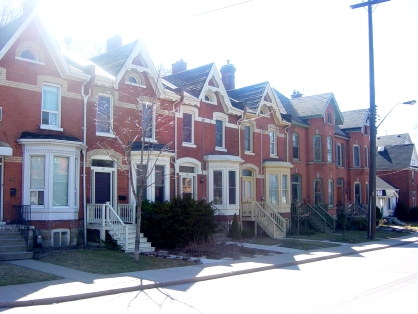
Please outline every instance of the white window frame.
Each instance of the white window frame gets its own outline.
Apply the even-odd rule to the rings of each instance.
[[[361,167],[361,163],[360,146],[358,145],[353,145],[353,167],[357,168]],[[358,152],[357,157],[356,155],[356,151]]]
[[[313,136],[313,147],[312,145],[313,151],[313,160],[316,162],[322,162],[322,136],[317,134]],[[315,139],[318,139],[319,141],[319,147],[316,147],[315,144]],[[319,158],[316,158],[316,150],[318,149]]]
[[[107,94],[99,94],[98,97],[98,101],[96,105],[96,134],[97,136],[114,137],[113,130],[113,98],[111,95]],[[100,98],[105,98],[109,99],[109,132],[99,131],[98,132],[99,112],[99,107],[98,105]]]
[[[327,162],[332,163],[333,159],[332,160],[333,154],[333,140],[331,136],[328,136],[327,139]]]
[[[300,160],[300,151],[299,138],[299,134],[295,132],[293,133],[292,134],[292,156],[294,160]],[[295,153],[294,155],[295,149],[297,149],[297,155],[295,158]],[[294,145],[297,144],[296,146]],[[295,140],[296,138],[296,142]]]
[[[334,207],[334,184],[333,179],[329,179],[328,182],[328,204],[330,207]]]
[[[59,229],[55,229],[51,230],[51,246],[54,247],[68,246],[70,243],[70,230],[65,228],[61,228]],[[59,245],[56,245],[55,241],[54,243],[54,235],[55,233],[59,233],[60,234],[59,241]],[[67,234],[67,243],[62,244],[62,234],[65,233]]]
[[[184,136],[182,136],[182,142],[184,146],[194,145],[194,114],[193,112],[185,111],[183,113],[183,118],[182,131],[184,135],[184,124],[185,118],[184,120],[185,115],[190,115],[191,117],[191,127],[190,125],[191,138],[190,142],[186,141],[184,141]]]
[[[277,157],[277,130],[273,129],[270,129],[269,132],[269,150],[270,156],[275,157]],[[272,139],[272,135],[273,133],[273,137]]]
[[[252,125],[247,124],[245,125],[244,126],[244,135],[243,133],[244,141],[244,151],[247,153],[252,153],[253,151],[253,129]],[[249,138],[247,139],[246,136],[246,129],[249,130]],[[248,140],[248,150],[247,147],[247,140]]]
[[[215,121],[215,146],[217,150],[224,150],[225,148],[225,126],[226,122],[225,120],[221,118],[217,118]],[[218,136],[218,129],[217,131],[218,125],[218,120],[221,124],[222,122],[222,130],[221,137],[222,142],[221,146],[218,146],[217,140]]]
[[[41,112],[41,123],[40,128],[43,129],[58,131],[64,131],[61,127],[61,109],[62,87],[59,85],[46,82],[42,84],[42,91]],[[47,87],[56,89],[58,94],[57,99],[57,111],[49,110],[43,108],[44,100],[45,97],[44,92],[44,87]],[[57,116],[56,118],[57,120],[57,124],[55,125],[48,123],[49,124],[44,124],[42,123],[43,117],[43,113],[46,112],[50,113],[55,112]]]
[[[239,206],[239,179],[238,175],[239,173],[239,169],[223,169],[215,168],[211,170],[211,189],[210,191],[211,197],[214,201],[214,204],[218,207],[229,207],[233,206],[234,207]],[[214,199],[214,186],[215,188],[214,180],[215,172],[220,172],[222,176],[222,186],[220,187],[222,195],[222,200],[220,203]],[[230,186],[230,172],[234,172],[235,182],[235,203],[230,203],[230,199],[232,195],[230,195],[231,191]]]
[[[156,159],[152,158],[148,164],[147,172],[148,176],[146,184],[147,185],[146,190],[148,200],[154,202],[155,200],[155,167],[158,166],[164,167],[164,201],[170,201],[170,166],[167,161],[167,163],[156,162]],[[134,178],[134,182],[137,183],[137,175],[135,171]],[[136,168],[140,167],[140,163],[136,163]],[[133,195],[131,199],[134,199]]]

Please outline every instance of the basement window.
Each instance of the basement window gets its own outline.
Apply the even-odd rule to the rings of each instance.
[[[70,239],[69,233],[69,229],[53,229],[55,230],[51,230],[51,246],[54,247],[68,246],[69,244],[69,237]]]

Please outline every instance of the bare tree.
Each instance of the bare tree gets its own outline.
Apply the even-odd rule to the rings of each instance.
[[[16,1],[10,0],[0,0],[0,28],[1,28],[6,25],[10,22],[12,21],[20,15],[22,7],[21,3],[17,4]]]
[[[300,227],[303,221],[305,221],[309,216],[309,214],[306,208],[307,205],[304,206],[301,202],[296,202],[294,205],[293,213],[292,218],[294,222],[295,226],[296,225],[293,231],[294,235],[294,241],[297,242],[299,241]]]
[[[132,87],[129,93],[123,95],[132,98],[136,104],[127,110],[114,110],[113,121],[108,126],[109,116],[97,117],[97,124],[104,123],[104,127],[109,127],[115,137],[96,144],[105,150],[108,154],[118,165],[118,169],[124,173],[128,178],[130,191],[135,200],[136,206],[136,230],[134,254],[134,260],[138,262],[139,258],[140,235],[143,194],[144,189],[153,184],[150,180],[151,174],[155,172],[156,164],[163,154],[168,152],[171,142],[161,145],[157,145],[150,139],[153,138],[153,132],[160,133],[165,131],[169,132],[168,128],[173,125],[172,113],[175,109],[175,104],[161,103],[157,92],[158,80],[152,87],[147,89]],[[115,158],[112,153],[117,146],[123,155],[122,161]],[[160,80],[160,74],[157,79]],[[135,176],[138,179],[134,181]]]

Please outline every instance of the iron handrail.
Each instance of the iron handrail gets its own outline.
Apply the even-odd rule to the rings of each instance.
[[[31,205],[12,205],[13,211],[13,220],[12,222],[14,223],[24,239],[26,244],[27,251],[29,251],[29,223],[31,220]]]

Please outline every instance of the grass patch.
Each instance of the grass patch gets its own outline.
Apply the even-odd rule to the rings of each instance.
[[[134,262],[132,254],[128,254],[120,251],[105,250],[99,249],[91,249],[87,250],[79,250],[69,251],[51,252],[39,258],[39,261],[54,264],[90,273],[103,275],[128,272],[186,266],[195,265],[195,263],[181,260],[167,259],[141,255],[139,257],[139,262]]]
[[[339,246],[338,244],[326,242],[316,241],[309,241],[303,240],[295,241],[291,238],[279,239],[274,239],[267,237],[257,237],[250,239],[246,239],[245,242],[256,244],[271,246],[278,245],[288,248],[303,250],[309,250]]]
[[[51,274],[41,272],[24,267],[7,263],[5,262],[0,262],[0,286],[14,285],[31,283],[36,282],[49,281],[53,280],[62,279],[62,277]]]
[[[344,235],[342,230],[338,230],[334,233],[321,233],[319,232],[312,235],[300,235],[298,239],[303,240],[303,239],[307,240],[326,241],[348,243],[360,243],[373,241],[383,239],[387,239],[401,237],[407,235],[407,233],[403,232],[386,231],[380,230],[376,230],[376,240],[371,240],[367,238],[367,231],[347,230]]]

